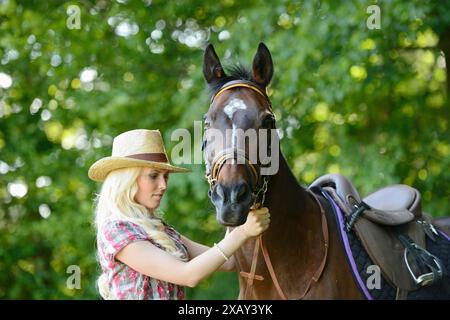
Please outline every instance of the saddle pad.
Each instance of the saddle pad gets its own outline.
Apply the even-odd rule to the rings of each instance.
[[[379,273],[380,279],[379,285],[374,289],[374,263],[370,258],[353,230],[347,233],[344,228],[343,214],[338,206],[327,192],[322,189],[322,194],[329,202],[339,226],[339,237],[344,249],[355,280],[364,297],[369,300],[395,300],[397,289],[388,283],[384,278],[381,272]],[[440,236],[434,242],[426,236],[426,249],[432,254],[438,257],[441,261],[445,269],[444,272],[443,281],[439,284],[434,285],[417,289],[408,293],[407,299],[411,300],[420,299],[450,299],[450,237],[438,229]]]

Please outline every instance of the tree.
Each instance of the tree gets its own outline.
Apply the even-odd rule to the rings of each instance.
[[[187,128],[193,134],[194,121],[200,121],[209,104],[201,69],[203,47],[211,41],[225,64],[240,61],[249,64],[259,41],[264,41],[273,54],[275,75],[269,91],[282,138],[281,146],[296,176],[306,185],[327,172],[340,172],[350,177],[364,195],[389,183],[405,183],[422,190],[424,211],[437,215],[450,215],[448,200],[450,187],[449,80],[449,1],[374,2],[380,7],[381,29],[367,29],[367,2],[299,1],[249,1],[222,0],[211,4],[200,1],[81,1],[73,2],[7,0],[0,3],[0,298],[98,298],[94,282],[100,271],[95,256],[95,231],[92,225],[93,201],[98,185],[87,179],[87,169],[97,159],[109,153],[113,135],[134,128],[160,128],[170,151],[177,142],[170,139],[175,128]],[[193,174],[171,177],[168,192],[162,208],[168,221],[189,237],[210,245],[222,236],[225,230],[216,223],[208,197],[203,165],[190,165]],[[237,298],[237,276],[215,275],[188,293],[188,298]],[[69,266],[79,266],[81,273],[80,289],[67,288]],[[79,7],[80,28],[70,27],[77,23],[76,10],[70,6]],[[202,141],[193,141],[193,148],[200,148]]]

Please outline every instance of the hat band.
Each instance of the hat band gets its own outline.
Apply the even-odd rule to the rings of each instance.
[[[135,154],[126,156],[126,157],[135,159],[142,160],[157,162],[162,162],[166,163],[169,161],[164,153],[143,153],[141,154]]]

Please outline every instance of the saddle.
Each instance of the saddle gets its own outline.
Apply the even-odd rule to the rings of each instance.
[[[354,186],[345,176],[338,174],[327,174],[317,179],[311,184],[310,189],[315,187],[321,188],[329,194],[345,214],[345,231],[349,232],[353,229],[373,263],[379,267],[384,278],[393,286],[397,288],[397,299],[405,299],[409,292],[438,281],[442,278],[442,269],[437,258],[424,249],[427,235],[432,238],[438,234],[431,223],[431,218],[422,212],[421,205],[421,196],[418,190],[406,185],[392,185],[379,189],[362,199]],[[425,261],[425,266],[420,260]]]

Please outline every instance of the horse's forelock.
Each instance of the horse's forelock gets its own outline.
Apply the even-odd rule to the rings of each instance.
[[[244,66],[240,64],[234,64],[225,68],[227,76],[221,79],[216,83],[210,87],[210,95],[211,97],[216,94],[219,89],[225,84],[231,81],[237,80],[241,80],[252,81],[252,74],[250,70]]]

